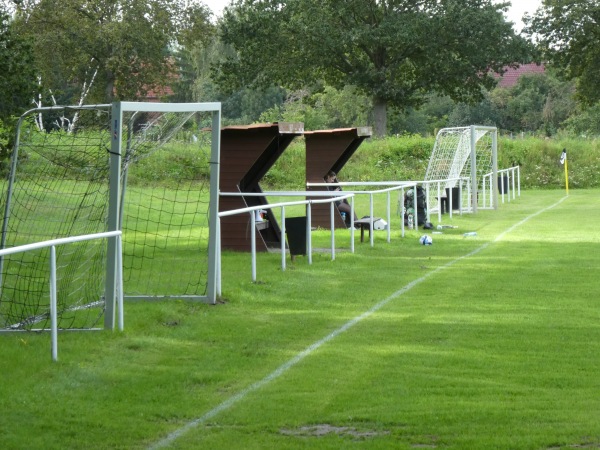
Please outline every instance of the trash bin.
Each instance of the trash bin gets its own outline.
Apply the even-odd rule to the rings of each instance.
[[[508,183],[508,178],[507,174],[502,176],[498,176],[498,189],[500,193],[505,193],[505,195],[508,191],[509,184]]]
[[[459,187],[454,187],[452,188],[447,188],[445,189],[446,193],[446,198],[449,199],[451,194],[452,204],[452,209],[455,210],[460,210],[460,191]],[[448,210],[449,208],[449,204],[448,202],[447,209]],[[444,212],[443,210],[442,213]]]
[[[285,219],[285,229],[287,236],[289,250],[292,257],[296,255],[306,255],[306,236],[307,218],[303,216],[301,217],[293,217]]]

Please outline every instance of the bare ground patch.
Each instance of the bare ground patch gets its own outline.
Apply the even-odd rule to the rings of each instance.
[[[305,426],[294,429],[281,429],[280,432],[285,435],[295,436],[318,437],[333,434],[340,436],[349,436],[355,439],[363,439],[390,434],[390,432],[385,430],[359,430],[353,427],[337,426],[329,424],[316,424],[318,425]]]

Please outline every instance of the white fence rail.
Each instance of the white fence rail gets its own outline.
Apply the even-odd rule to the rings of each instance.
[[[510,168],[499,170],[498,171],[499,192],[501,196],[502,203],[505,203],[505,195],[509,203],[511,200],[511,191],[512,193],[512,200],[516,199],[516,196],[521,196],[520,177],[520,166],[515,166]],[[485,179],[491,184],[493,181],[491,172],[485,175]],[[504,181],[506,179],[506,187]]]
[[[281,212],[281,264],[282,270],[286,270],[285,231],[285,210],[286,206],[307,205],[307,214],[306,237],[308,262],[312,265],[311,216],[311,211],[310,206],[314,203],[330,203],[333,205],[335,201],[346,199],[350,199],[351,210],[354,210],[353,194],[349,193],[338,195],[327,193],[328,198],[321,200],[311,200],[293,201],[262,205],[220,212],[218,215],[217,238],[218,247],[217,256],[217,295],[221,295],[221,218],[224,217],[248,213],[250,214],[251,262],[252,281],[256,283],[256,211],[271,209],[280,208]],[[275,193],[262,193],[258,194],[246,193],[221,193],[220,196],[259,196],[263,197],[269,195],[289,196],[300,195],[298,192],[279,192]],[[332,228],[331,247],[332,260],[335,259],[335,245],[333,225],[333,218],[331,224]],[[350,241],[351,251],[354,252],[354,227],[350,226]],[[332,209],[332,219],[333,217],[333,207]]]
[[[386,212],[387,228],[387,241],[390,242],[391,234],[391,192],[398,191],[398,209],[401,216],[404,206],[404,194],[406,189],[412,189],[416,200],[418,185],[424,185],[426,192],[426,197],[429,201],[430,189],[436,189],[438,199],[443,196],[442,189],[448,182],[458,182],[460,199],[462,196],[463,182],[469,198],[471,198],[471,187],[468,178],[453,178],[453,179],[418,181],[411,180],[397,181],[365,182],[307,183],[307,187],[327,187],[338,186],[346,188],[343,192],[327,191],[280,191],[253,193],[227,192],[221,192],[219,196],[256,197],[324,197],[324,199],[303,200],[259,205],[252,207],[220,212],[218,221],[217,240],[218,244],[217,259],[217,295],[221,295],[221,218],[246,213],[250,214],[251,246],[251,272],[252,281],[256,283],[256,211],[281,208],[281,269],[286,270],[285,218],[287,206],[306,205],[307,222],[306,227],[306,247],[308,263],[312,265],[311,212],[311,204],[322,203],[331,203],[331,259],[335,260],[334,207],[334,202],[348,198],[351,206],[350,251],[354,254],[354,196],[359,195],[369,195],[369,217],[374,217],[374,196],[380,194],[387,194]],[[498,170],[498,177],[508,175],[512,181],[513,199],[515,190],[515,172],[517,180],[516,184],[520,196],[520,188],[519,167],[513,167],[508,169]],[[369,227],[370,245],[374,246],[373,221]],[[381,189],[367,190],[359,190],[347,189],[353,187],[385,187]],[[453,213],[452,196],[448,200],[448,211],[451,219]],[[416,207],[413,225],[414,229],[418,228],[418,215]],[[486,185],[484,181],[483,193],[484,207],[486,206]],[[401,217],[401,237],[405,235],[404,221]],[[492,175],[488,173],[486,180],[491,189]],[[442,210],[438,207],[438,221],[441,222]],[[430,222],[430,208],[428,208],[426,220]],[[505,193],[502,184],[501,191],[503,203]],[[470,209],[461,206],[459,213]]]
[[[311,204],[327,203],[331,204],[330,215],[331,241],[331,258],[335,261],[334,202],[348,198],[351,206],[350,239],[350,251],[354,253],[355,230],[354,225],[354,196],[358,194],[370,196],[370,217],[373,217],[373,195],[387,193],[387,240],[390,241],[390,229],[391,209],[390,192],[400,190],[400,198],[403,199],[404,190],[408,188],[415,189],[416,196],[416,182],[373,182],[369,183],[342,183],[336,184],[319,183],[309,184],[309,186],[333,186],[337,185],[352,186],[389,186],[383,189],[368,191],[346,191],[342,192],[328,191],[280,191],[255,193],[225,192],[220,193],[220,196],[265,197],[292,197],[296,196],[307,197],[323,197],[323,199],[316,199],[275,203],[220,212],[218,224],[217,239],[218,244],[217,259],[217,294],[221,296],[221,230],[220,219],[223,217],[249,213],[250,217],[251,273],[252,281],[256,283],[256,211],[279,208],[281,209],[281,269],[286,270],[285,218],[287,206],[306,205],[306,248],[308,264],[312,264],[312,242],[311,231],[312,227],[311,210]],[[369,224],[370,246],[374,245],[373,221]],[[404,222],[401,221],[402,236],[404,236]]]
[[[117,298],[119,319],[119,329],[123,330],[123,303],[121,245],[121,231],[106,232],[49,240],[8,248],[0,250],[0,259],[8,255],[36,250],[50,247],[50,311],[51,333],[51,346],[52,360],[57,362],[58,356],[58,345],[57,306],[56,271],[56,246],[69,244],[84,241],[105,238],[116,237],[118,249],[117,254],[117,266],[118,294]]]
[[[350,192],[356,195],[369,195],[369,217],[374,217],[374,195],[385,193],[387,194],[386,215],[386,219],[388,224],[387,231],[387,241],[390,242],[391,230],[390,223],[391,225],[391,192],[395,191],[399,191],[398,203],[400,216],[404,206],[404,189],[413,189],[414,193],[414,198],[416,198],[416,189],[418,182],[412,181],[384,181],[382,182],[349,182],[327,183],[307,183],[307,187],[327,187],[331,186],[350,187],[365,187],[390,186],[386,188],[374,190],[348,190],[345,192]],[[373,225],[371,222],[370,226],[371,246],[373,246]],[[415,218],[413,227],[416,228],[418,221],[417,211],[415,209]],[[401,219],[401,227],[402,237],[404,237],[404,221]]]
[[[463,202],[463,191],[466,190],[466,198],[471,199],[472,196],[470,178],[463,177],[455,178],[435,180],[411,181],[404,181],[401,183],[415,183],[424,186],[428,203],[427,214],[427,220],[430,221],[430,212],[437,212],[438,222],[442,222],[442,217],[441,198],[445,196],[444,188],[449,183],[455,183],[459,190],[460,208],[458,208],[459,214],[466,212],[472,212],[472,206],[467,202]],[[502,203],[505,203],[505,197],[509,203],[513,199],[521,195],[520,174],[520,166],[497,170],[498,182],[498,188]],[[487,209],[494,208],[493,191],[493,173],[484,174],[480,193],[478,191],[477,196],[481,194],[482,208]],[[452,194],[447,198],[448,204],[448,212],[451,220],[454,211]],[[432,188],[437,193],[438,205],[432,207],[431,202],[431,192]]]

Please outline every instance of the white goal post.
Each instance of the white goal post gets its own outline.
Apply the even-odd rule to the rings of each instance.
[[[151,292],[128,296],[126,285],[124,298],[166,298],[173,297],[203,300],[212,304],[216,303],[217,255],[218,188],[219,184],[221,103],[154,103],[120,102],[112,105],[113,138],[111,145],[111,179],[127,179],[127,168],[124,169],[122,159],[128,150],[123,146],[129,145],[130,139],[122,135],[125,129],[130,131],[136,114],[145,113],[152,115],[143,133],[147,133],[157,126],[159,135],[151,137],[160,147],[176,133],[185,124],[178,121],[174,125],[170,124],[166,126],[158,125],[161,118],[169,114],[181,114],[189,120],[197,113],[206,112],[211,113],[210,134],[210,156],[208,162],[210,183],[209,188],[208,229],[208,264],[206,276],[206,290],[204,295],[163,292],[159,294]],[[109,204],[112,205],[109,212],[108,231],[118,230],[122,228],[125,193],[127,182],[111,183]],[[113,287],[117,282],[116,264],[117,258],[117,240],[113,237],[109,242],[107,258],[110,264],[107,268],[106,285],[106,292],[114,293]],[[114,313],[115,297],[110,298],[106,297],[105,327],[114,327]],[[192,198],[192,203],[201,200]],[[159,266],[164,266],[164,262],[159,262]],[[129,112],[129,118],[125,117]],[[125,175],[121,172],[125,169]]]
[[[442,190],[459,189],[462,195],[461,204],[461,210],[476,212],[480,204],[486,204],[485,197],[489,193],[491,199],[488,203],[492,208],[496,209],[498,205],[498,187],[496,183],[498,170],[497,147],[497,127],[474,125],[467,127],[444,128],[438,132],[424,180],[429,183],[440,182]],[[441,207],[440,198],[430,192],[427,205]],[[486,184],[486,175],[492,173],[492,178],[487,177],[490,185]]]
[[[0,179],[1,249],[87,234],[122,231],[123,278],[118,273],[117,254],[121,254],[116,238],[82,242],[57,248],[58,328],[63,329],[93,329],[103,318],[105,330],[115,327],[115,299],[122,279],[124,298],[152,299],[179,298],[216,303],[217,226],[221,114],[221,103],[157,103],[117,102],[112,104],[38,108],[26,112],[18,121],[16,143],[9,162],[0,165],[3,175]],[[36,250],[0,257],[0,329],[27,330],[48,328],[48,251]]]

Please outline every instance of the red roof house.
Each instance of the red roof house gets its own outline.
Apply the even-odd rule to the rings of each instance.
[[[523,64],[516,68],[507,68],[503,75],[496,74],[495,76],[499,81],[496,87],[508,88],[513,87],[517,82],[519,78],[523,75],[537,74],[541,74],[545,72],[545,66],[542,64],[530,63],[528,64]]]

